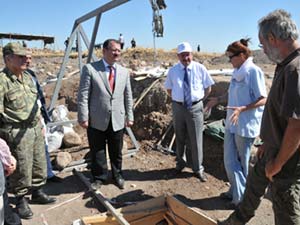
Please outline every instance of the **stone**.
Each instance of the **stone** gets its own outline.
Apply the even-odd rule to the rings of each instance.
[[[82,140],[80,136],[75,132],[68,132],[64,134],[63,140],[64,146],[68,148],[71,147],[78,146],[82,144]]]
[[[55,166],[56,164],[57,169],[61,170],[65,168],[65,167],[69,165],[72,160],[72,157],[70,153],[66,152],[59,152],[56,157],[55,162]]]

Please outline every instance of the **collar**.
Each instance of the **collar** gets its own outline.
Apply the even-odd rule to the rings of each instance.
[[[276,64],[279,66],[284,66],[288,64],[290,62],[295,58],[300,55],[300,48],[297,49],[288,56],[280,63]]]
[[[105,60],[106,59],[102,59],[103,62],[106,69],[110,66],[113,66],[111,67],[116,68],[116,64],[115,63],[112,65],[108,64]]]
[[[232,76],[232,78],[238,81],[239,82],[243,80],[248,73],[248,68],[253,65],[253,57],[248,57],[244,62],[239,68],[234,69]]]
[[[186,69],[190,71],[192,69],[192,65],[193,61],[191,61],[191,63],[186,67],[180,62],[179,61],[179,65],[180,69],[185,70],[183,69],[188,68]]]
[[[14,74],[6,67],[3,69],[3,71],[7,76],[9,78],[13,81],[17,81],[18,79],[18,77]],[[24,71],[23,74],[25,73]]]

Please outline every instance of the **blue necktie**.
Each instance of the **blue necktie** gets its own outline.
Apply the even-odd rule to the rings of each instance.
[[[184,106],[188,109],[190,109],[192,106],[192,104],[191,89],[188,77],[188,73],[187,68],[186,66],[184,69],[184,83],[183,87],[184,93]]]

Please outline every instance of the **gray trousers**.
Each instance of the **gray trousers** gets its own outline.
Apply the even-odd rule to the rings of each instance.
[[[184,153],[186,154],[187,164],[191,167],[194,172],[204,172],[204,167],[202,166],[203,160],[203,105],[202,100],[196,104],[189,110],[182,105],[175,102],[172,103],[173,117],[173,121],[176,137],[176,154],[177,166],[182,167],[186,166],[185,160],[183,159]]]
[[[275,221],[275,225],[300,225],[300,178],[299,167],[295,171],[291,171],[292,176],[281,178],[277,176],[273,178],[273,182],[269,182],[269,181],[265,175],[266,158],[261,158],[263,159],[258,160],[253,169],[249,174],[247,179],[246,188],[242,202],[238,206],[237,210],[232,214],[231,214],[229,218],[233,225],[245,224],[254,216],[255,212],[259,205],[263,196],[264,196],[266,188],[270,185]]]

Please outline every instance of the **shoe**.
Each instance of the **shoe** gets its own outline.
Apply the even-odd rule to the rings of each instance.
[[[95,190],[100,190],[100,189],[102,185],[103,184],[101,180],[95,180],[91,185],[92,190],[97,191]]]
[[[225,209],[234,210],[235,210],[237,206],[237,205],[232,202],[227,202],[229,203],[226,203],[225,207],[227,208]]]
[[[47,179],[48,182],[58,183],[62,183],[63,182],[63,178],[58,177],[58,176],[55,175]]]
[[[31,219],[33,217],[33,213],[29,206],[27,199],[23,196],[22,197],[18,197],[16,207],[17,212],[22,219]]]
[[[227,219],[223,220],[217,220],[217,224],[220,225],[244,225],[247,223],[242,222],[235,217],[234,214],[231,214]]]
[[[48,204],[56,202],[56,198],[51,197],[45,193],[40,189],[36,190],[33,190],[31,200],[32,203],[39,204]]]
[[[195,174],[195,178],[196,177],[202,182],[206,182],[207,180],[207,176],[203,173],[205,172],[197,172],[193,174]]]
[[[221,221],[222,220],[217,220],[217,225],[232,225],[226,220],[228,219]]]
[[[182,172],[182,171],[185,167],[185,166],[177,164],[175,168],[176,175],[177,174],[178,174]]]
[[[219,197],[222,199],[227,200],[233,201],[232,200],[232,196],[230,192],[228,191],[226,192],[221,193]]]
[[[119,175],[116,179],[115,177],[115,182],[117,187],[120,189],[124,189],[125,180],[120,176]]]

